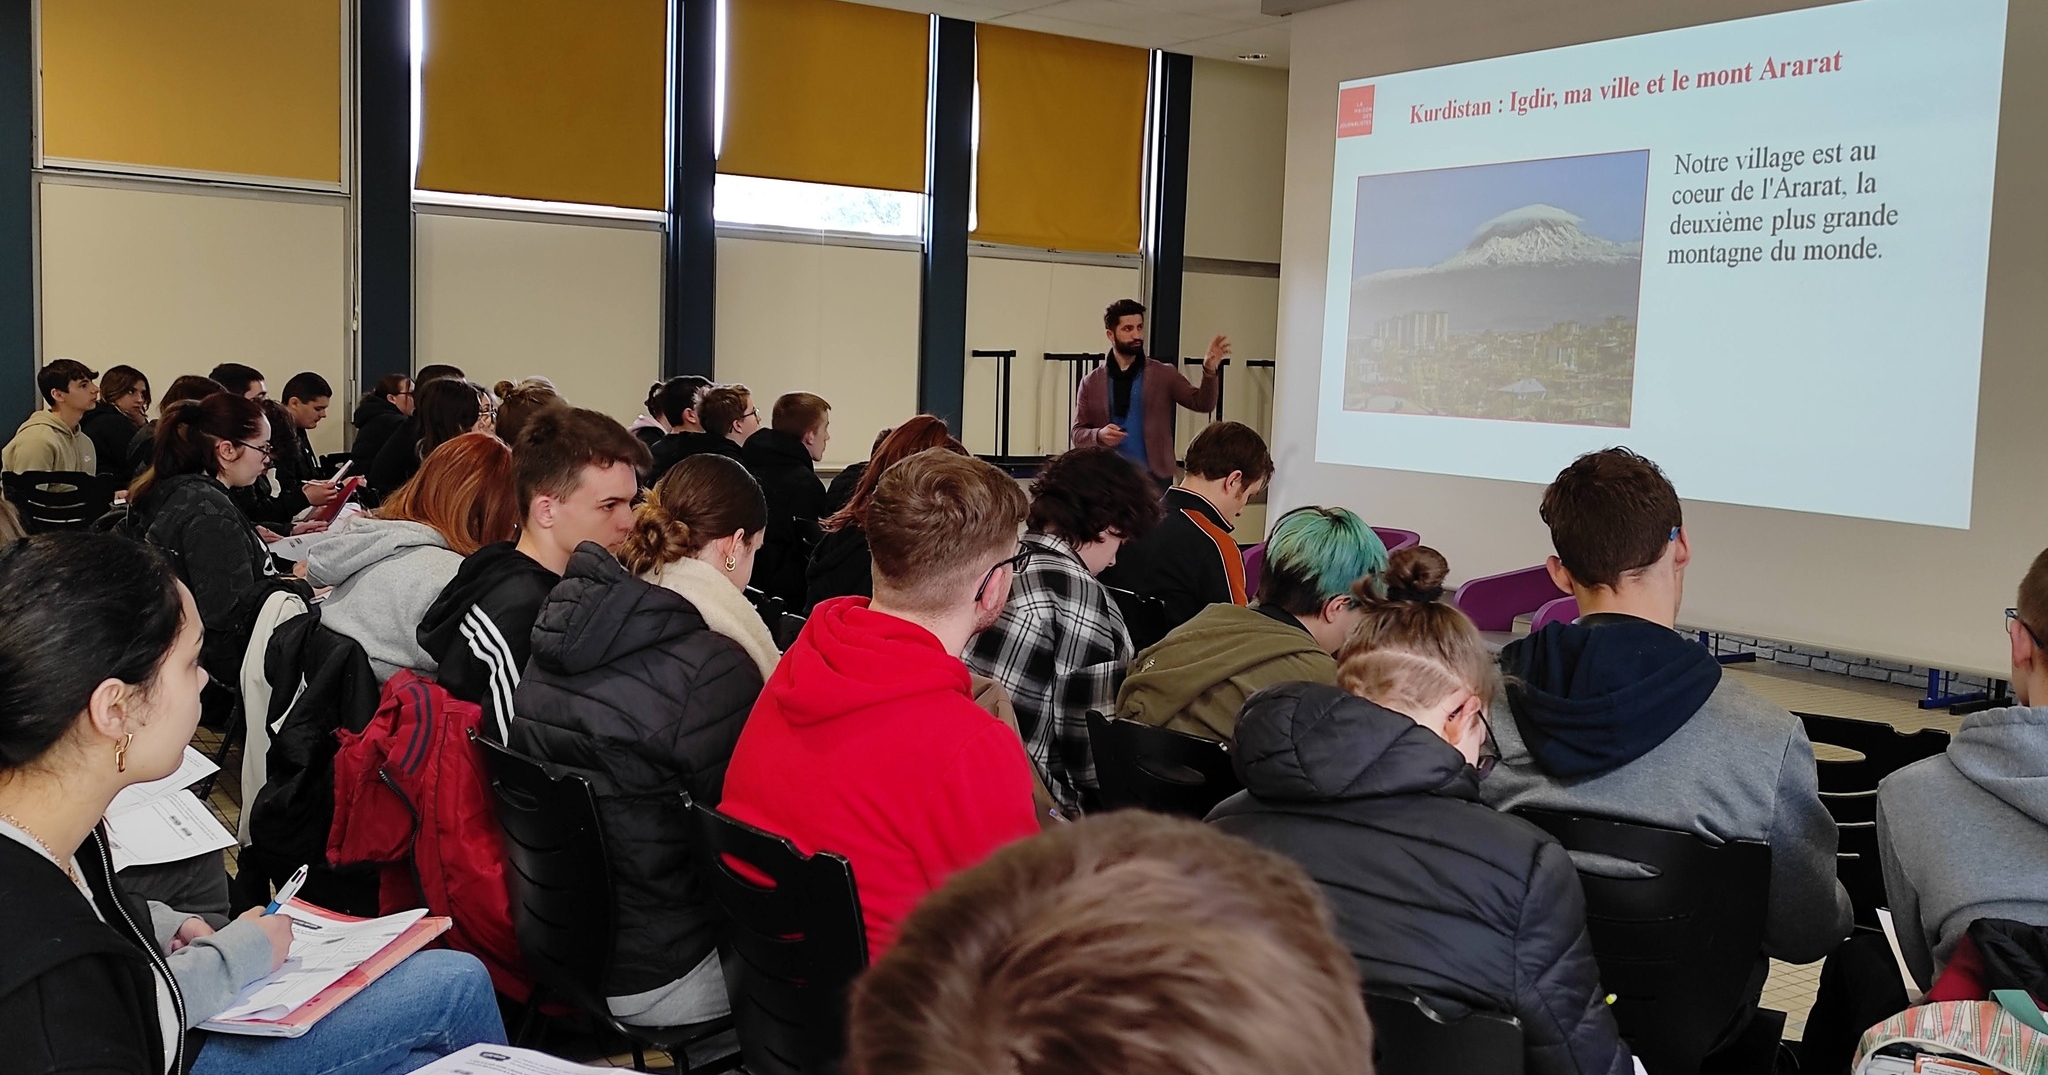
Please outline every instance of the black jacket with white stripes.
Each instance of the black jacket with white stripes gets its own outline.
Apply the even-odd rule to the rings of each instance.
[[[477,703],[483,708],[483,734],[503,743],[513,711],[512,698],[530,655],[532,629],[543,604],[560,577],[523,553],[510,541],[487,545],[465,559],[457,573],[429,608],[417,630],[418,643],[438,662],[437,682],[455,698]]]

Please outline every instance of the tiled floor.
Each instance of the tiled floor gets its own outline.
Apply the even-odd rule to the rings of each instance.
[[[1790,710],[1885,722],[1905,730],[1933,727],[1953,732],[1961,720],[1943,710],[1922,711],[1915,705],[1921,693],[1912,688],[1876,683],[1760,662],[1755,664],[1727,666],[1727,672],[1758,694]],[[1773,961],[1763,996],[1764,1006],[1787,1012],[1786,1038],[1800,1039],[1818,982],[1820,964],[1796,965]],[[1825,757],[1831,747],[1816,747],[1816,754]]]

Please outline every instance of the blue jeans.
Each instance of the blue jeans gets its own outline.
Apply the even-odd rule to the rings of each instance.
[[[191,1067],[192,1075],[268,1075],[287,1071],[297,1075],[391,1075],[410,1071],[475,1043],[505,1044],[507,1039],[488,974],[478,959],[466,953],[437,950],[416,953],[322,1019],[298,1039],[281,1039],[210,1033]]]

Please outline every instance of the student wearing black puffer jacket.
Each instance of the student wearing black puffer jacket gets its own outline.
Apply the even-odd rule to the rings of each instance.
[[[532,660],[514,696],[511,748],[588,779],[596,793],[615,890],[615,943],[605,988],[613,1013],[626,1022],[660,1026],[716,1018],[730,1011],[717,952],[718,915],[691,864],[690,820],[680,793],[714,806],[720,799],[725,771],[745,719],[763,685],[763,675],[742,644],[713,630],[694,604],[673,590],[635,578],[601,545],[583,543],[534,623]]]
[[[1323,887],[1343,939],[1368,987],[1410,992],[1452,1018],[1478,1010],[1510,1014],[1522,1023],[1527,1066],[1532,1075],[1626,1075],[1634,1066],[1605,1002],[1589,940],[1579,879],[1565,850],[1537,827],[1479,803],[1480,767],[1491,761],[1483,707],[1491,695],[1492,659],[1469,619],[1440,601],[1444,560],[1432,549],[1397,552],[1387,572],[1387,597],[1359,586],[1365,618],[1340,658],[1339,688],[1299,682],[1253,694],[1237,719],[1233,760],[1246,789],[1211,812],[1210,823],[1298,861]]]

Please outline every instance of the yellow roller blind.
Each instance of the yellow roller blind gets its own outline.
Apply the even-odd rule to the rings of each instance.
[[[929,16],[832,0],[727,0],[727,83],[723,143],[718,168],[724,173],[849,186],[920,192],[924,189],[929,40]]]
[[[40,30],[43,151],[46,157],[158,168],[282,178],[330,184],[342,181],[342,0],[48,0],[40,5]]]
[[[665,206],[667,0],[426,0],[426,45],[422,74],[422,127],[418,187],[425,189],[519,198],[658,209]]]
[[[1140,246],[1142,162],[1149,56],[1144,50],[984,24],[977,28],[980,123],[976,240],[1066,250],[1136,252]]]

